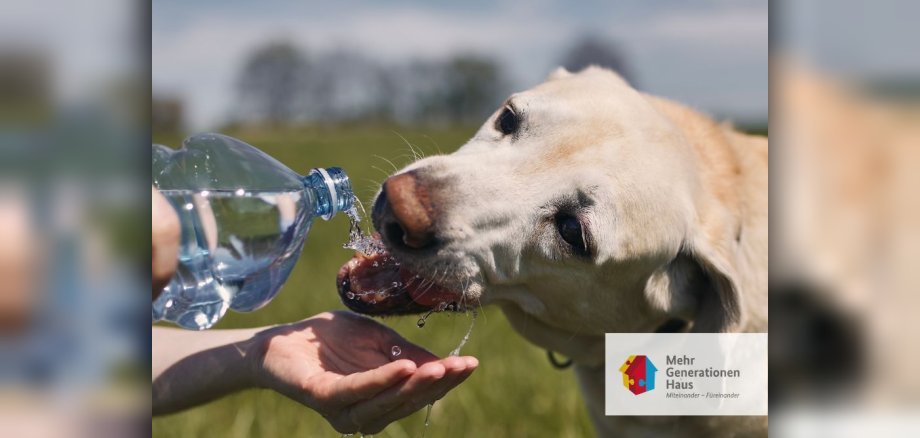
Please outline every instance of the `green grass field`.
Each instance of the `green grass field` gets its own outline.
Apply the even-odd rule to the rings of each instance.
[[[426,437],[510,436],[521,437],[562,437],[589,436],[593,434],[572,370],[558,371],[548,363],[544,351],[528,343],[515,333],[497,308],[486,308],[479,316],[469,341],[461,353],[478,357],[481,365],[472,377],[434,405]],[[412,154],[402,137],[426,154],[449,153],[465,142],[476,128],[408,128],[356,125],[276,131],[224,131],[264,150],[300,173],[319,166],[341,166],[350,175],[355,192],[366,205],[370,202],[380,183],[394,169],[390,162],[400,167],[410,162]],[[156,418],[151,426],[155,437],[193,436],[198,437],[340,437],[317,413],[271,391],[250,390],[177,414]],[[344,309],[335,290],[335,275],[339,267],[351,257],[351,252],[341,248],[347,237],[347,220],[342,215],[329,222],[319,220],[314,224],[299,262],[278,297],[266,307],[250,314],[228,314],[215,329],[261,326],[300,320],[325,310]],[[470,324],[470,314],[433,314],[423,329],[416,328],[416,316],[396,317],[381,320],[410,340],[444,357],[457,346]],[[419,437],[423,435],[424,414],[423,410],[385,428],[377,437]],[[155,142],[177,147],[182,138],[155,135]]]

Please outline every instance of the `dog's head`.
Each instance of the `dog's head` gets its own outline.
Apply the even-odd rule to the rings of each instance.
[[[409,313],[434,308],[467,308],[475,304],[500,303],[563,333],[598,335],[607,332],[650,331],[673,317],[691,321],[697,331],[729,331],[739,316],[730,245],[735,239],[736,220],[702,179],[701,161],[684,134],[644,96],[611,71],[590,68],[575,75],[560,69],[534,89],[512,95],[456,153],[419,160],[387,179],[373,206],[373,223],[390,254],[357,257],[342,268],[339,283],[344,302],[352,309],[368,313]]]

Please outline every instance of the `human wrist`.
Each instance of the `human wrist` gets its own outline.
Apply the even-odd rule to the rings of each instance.
[[[155,415],[173,412],[204,403],[227,394],[255,386],[253,367],[255,352],[253,342],[257,329],[219,330],[196,332],[155,327],[153,331],[153,408]]]
[[[272,329],[258,331],[250,338],[242,342],[240,346],[245,353],[244,372],[247,386],[252,388],[267,389],[272,387],[271,380],[265,368],[265,362],[271,340],[271,336],[268,334]]]

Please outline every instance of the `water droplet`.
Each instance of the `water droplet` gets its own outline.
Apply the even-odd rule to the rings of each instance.
[[[398,356],[401,354],[401,350],[400,347],[394,345],[391,349],[391,352],[394,357]]]
[[[424,327],[426,323],[427,318],[434,312],[434,308],[430,310],[422,317],[417,321],[417,326],[420,328]]]
[[[386,250],[378,240],[364,234],[360,226],[360,217],[358,213],[357,206],[354,206],[345,212],[350,221],[349,234],[349,240],[342,246],[368,255],[386,254]]]
[[[242,188],[240,188],[236,190],[235,193],[236,196],[242,196],[245,194],[245,190]]]
[[[347,298],[351,300],[354,299],[355,299],[355,294],[352,292],[347,292],[346,295]]]
[[[472,317],[470,326],[464,337],[462,338],[460,343],[455,350],[450,353],[450,356],[458,356],[462,348],[468,341],[471,333],[475,324],[476,319],[479,314],[474,310],[472,313]]]
[[[424,438],[426,432],[429,425],[429,423],[431,412],[433,405],[433,403],[427,405],[427,408],[425,420],[424,427],[422,435],[422,438]]]
[[[194,207],[192,203],[188,203],[184,205],[184,209],[189,211],[193,209]]]

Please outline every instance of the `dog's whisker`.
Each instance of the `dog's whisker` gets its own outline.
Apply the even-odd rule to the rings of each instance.
[[[382,181],[379,181],[375,179],[369,178],[365,178],[363,181],[366,183],[370,183],[371,187],[365,189],[373,193],[377,193],[376,192],[382,184]]]
[[[449,273],[449,267],[446,267],[442,274],[441,278],[436,282],[439,284],[443,284],[445,279],[447,278],[447,274]]]
[[[391,174],[391,172],[386,171],[376,166],[370,166],[374,169],[378,171],[384,175],[384,178],[386,178],[390,176]]]
[[[373,155],[373,157],[378,158],[386,162],[392,166],[393,168],[393,172],[399,171],[398,170],[398,166],[389,159],[385,157],[378,155]]]
[[[424,151],[420,147],[416,145],[412,145],[412,150],[414,154],[415,158],[415,160],[420,160],[426,157],[426,155]]]
[[[403,160],[408,162],[412,162],[417,160],[419,159],[414,153],[412,154],[401,154],[395,157],[398,159]]]
[[[460,308],[465,308],[465,301],[470,288],[472,284],[472,280],[471,278],[467,278],[465,282],[465,284],[461,293],[460,303],[459,304]]]
[[[396,131],[390,131],[392,132],[400,138],[409,148],[416,160],[421,158],[418,153],[417,154],[411,142],[409,142],[406,138]]]
[[[487,323],[487,317],[483,308],[481,300],[477,300],[477,303],[483,316],[483,323]],[[485,283],[484,282],[483,274],[480,270],[477,274],[477,275],[479,279],[479,284]]]
[[[440,148],[438,143],[431,137],[428,135],[424,135],[424,137],[428,139],[430,142],[436,149],[439,155],[443,154],[443,153]]]
[[[373,157],[381,160],[387,163],[392,167],[394,172],[398,170],[398,166],[390,159],[383,156],[374,154]]]
[[[416,297],[421,297],[425,295],[435,284],[435,282],[430,280],[429,285]],[[438,274],[437,275],[438,270],[436,268],[435,270],[435,275],[432,277],[436,277]]]
[[[411,286],[416,286],[421,287],[425,280],[420,276],[416,274],[414,277],[410,278],[410,280],[406,283],[405,287],[408,288]]]
[[[430,279],[424,291],[423,290],[423,294],[428,292],[431,288],[435,286],[436,282],[434,279]],[[437,274],[437,269],[435,272],[435,277]]]
[[[416,157],[416,159],[421,159],[425,157],[424,151],[422,150],[420,146],[410,143],[409,144],[410,148],[412,149]]]
[[[420,281],[419,282],[417,286],[417,289],[421,289],[425,287],[429,287],[433,283],[432,282],[429,278],[425,277],[418,277]]]
[[[414,146],[410,143],[411,144],[407,144],[407,148],[408,154],[404,154],[399,157],[405,157],[409,159],[411,161],[415,161],[420,159],[420,155]]]

